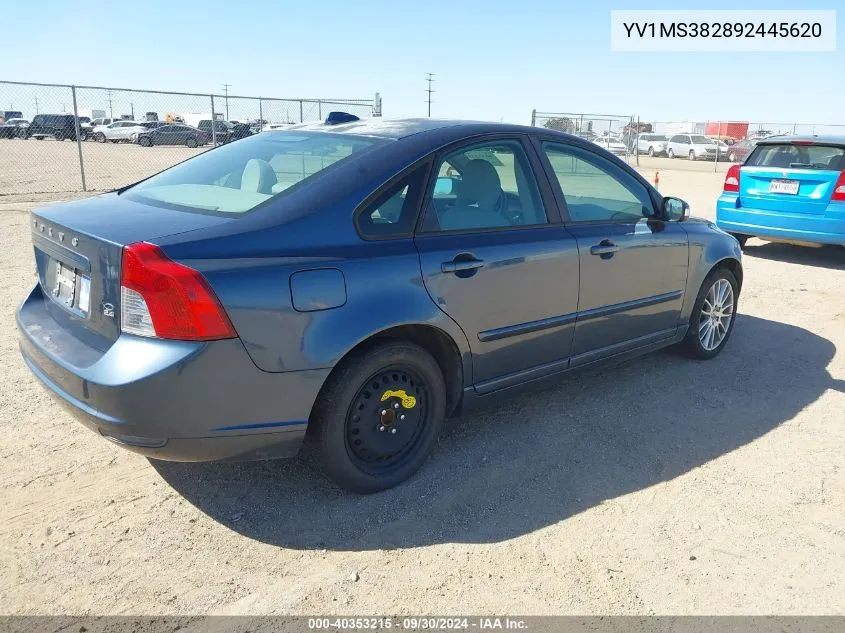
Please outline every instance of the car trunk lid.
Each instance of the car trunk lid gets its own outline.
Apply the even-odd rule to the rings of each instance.
[[[768,211],[822,215],[827,209],[845,163],[845,150],[841,147],[811,143],[790,142],[782,143],[761,144],[756,147],[742,168],[739,187],[740,205]]]
[[[120,294],[122,252],[125,245],[208,227],[233,220],[215,215],[191,213],[132,202],[116,194],[106,195],[39,209],[32,213],[31,229],[38,278],[51,316],[63,327],[93,347],[105,351],[120,334]]]

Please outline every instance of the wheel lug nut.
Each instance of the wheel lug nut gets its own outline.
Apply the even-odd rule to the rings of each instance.
[[[401,415],[400,416],[400,420],[404,420],[405,419],[405,415],[403,414]]]
[[[394,409],[398,409],[399,408],[399,404],[397,403],[394,404]]]
[[[384,409],[383,408],[380,412],[381,415],[385,415],[386,414],[386,410]]]
[[[392,428],[394,429],[391,429],[390,433],[395,435],[397,433],[397,429],[396,428]]]
[[[385,431],[385,427],[381,425],[379,427],[379,431],[381,432]]]

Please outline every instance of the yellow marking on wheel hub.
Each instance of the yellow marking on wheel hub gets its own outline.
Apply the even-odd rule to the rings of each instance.
[[[403,408],[408,409],[413,409],[416,405],[416,398],[407,394],[405,390],[387,390],[382,395],[380,399],[382,402],[392,397],[400,398]]]

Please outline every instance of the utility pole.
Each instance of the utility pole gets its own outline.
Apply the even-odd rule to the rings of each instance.
[[[38,100],[37,96],[34,97],[35,113],[38,114],[39,114],[38,104]]]
[[[232,86],[229,84],[223,84],[224,96],[225,105],[226,117],[227,122],[229,120],[229,116],[228,93],[228,89]],[[212,119],[215,119],[214,113],[212,113]]]
[[[130,102],[131,115],[131,119],[134,121],[135,120],[134,111],[134,102]]]
[[[427,88],[426,92],[428,93],[428,97],[427,101],[428,107],[428,117],[431,117],[431,102],[432,104],[431,96],[434,91],[432,87],[434,73],[426,73]]]
[[[112,90],[109,89],[107,92],[109,107],[109,118],[113,119],[113,107],[112,94]]]

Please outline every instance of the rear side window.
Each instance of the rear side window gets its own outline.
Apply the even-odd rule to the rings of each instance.
[[[845,170],[845,148],[836,146],[822,145],[805,145],[785,143],[781,144],[768,144],[758,145],[751,154],[745,164],[747,166],[781,168],[798,168],[841,171]]]
[[[427,165],[423,165],[389,186],[381,192],[357,214],[357,224],[362,237],[374,239],[400,237],[410,235],[413,231],[427,172]]]
[[[244,213],[274,197],[283,195],[291,188],[330,168],[334,165],[379,144],[390,141],[368,137],[317,132],[292,131],[255,135],[199,155],[136,185],[121,194],[139,202],[187,210],[208,211],[230,214]],[[180,126],[178,131],[191,131],[190,127]],[[162,132],[178,130],[162,128]]]

